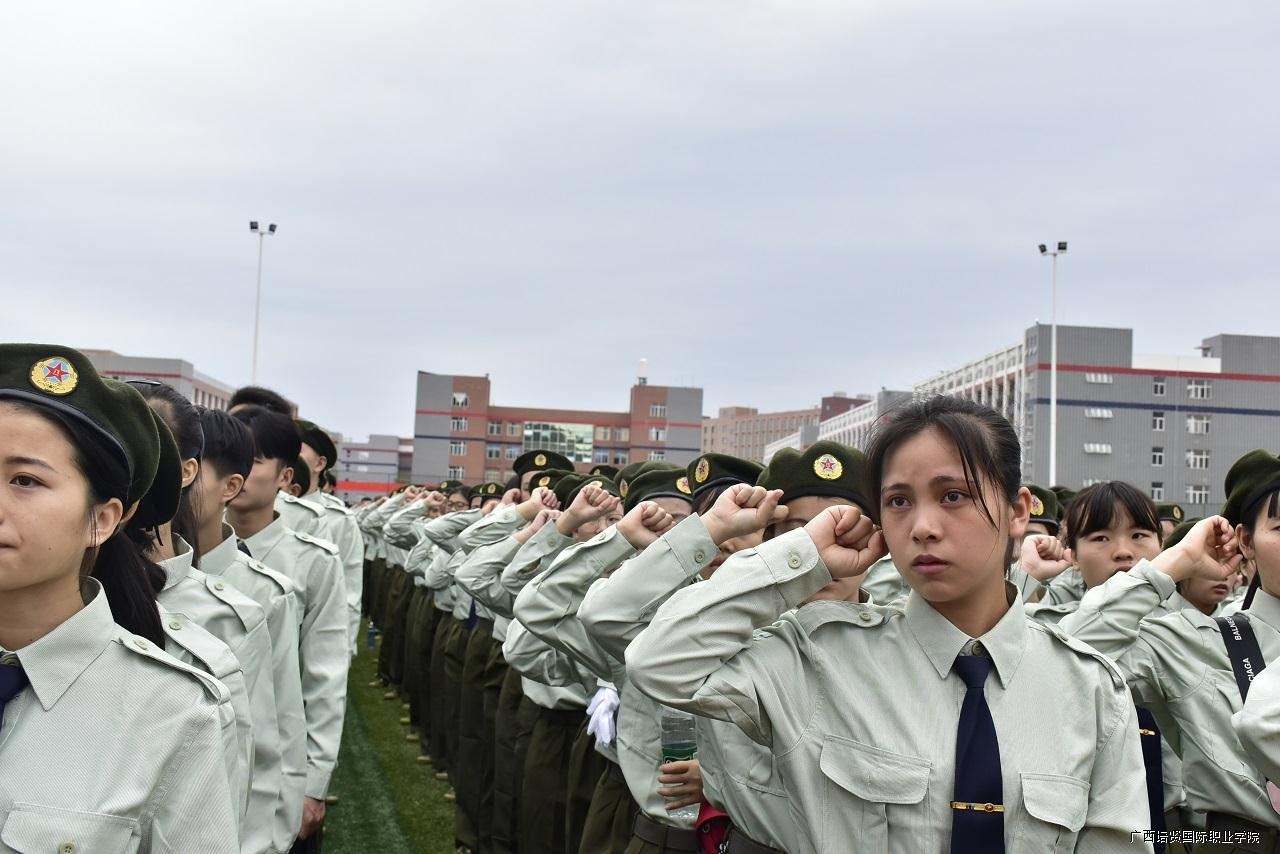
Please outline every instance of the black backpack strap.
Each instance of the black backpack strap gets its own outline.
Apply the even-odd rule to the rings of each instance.
[[[1223,641],[1240,691],[1242,702],[1246,699],[1251,682],[1267,666],[1248,617],[1241,611],[1234,614],[1215,618],[1219,625]]]

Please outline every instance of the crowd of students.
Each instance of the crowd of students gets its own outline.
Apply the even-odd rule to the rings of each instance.
[[[387,701],[400,701],[424,771],[450,783],[458,851],[562,854],[610,852],[889,852],[1280,851],[1280,669],[1267,668],[1280,649],[1280,456],[1255,450],[1230,467],[1221,514],[1194,520],[1123,482],[1096,483],[1076,493],[1022,483],[1018,436],[1002,415],[975,403],[942,396],[905,404],[884,418],[865,452],[829,441],[778,453],[767,465],[707,452],[683,467],[655,461],[583,471],[550,449],[525,452],[508,483],[410,485],[351,510],[324,490],[336,453],[330,438],[268,389],[241,389],[227,413],[197,408],[167,385],[102,379],[80,352],[48,345],[0,345],[0,851],[318,851],[362,612]],[[669,750],[683,713],[697,735],[695,756]]]

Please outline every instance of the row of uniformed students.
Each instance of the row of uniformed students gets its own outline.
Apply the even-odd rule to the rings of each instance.
[[[359,511],[370,555],[369,613],[384,628],[382,679],[410,695],[410,717],[428,761],[455,783],[459,848],[504,851],[726,851],[1165,851],[1163,831],[1185,832],[1168,850],[1271,852],[1278,849],[1280,793],[1266,779],[1280,764],[1280,678],[1266,677],[1246,708],[1250,682],[1280,647],[1280,458],[1261,450],[1232,466],[1222,515],[1193,521],[1120,482],[1097,484],[1073,495],[1020,485],[1017,434],[1000,414],[970,402],[937,398],[905,406],[881,425],[866,455],[830,441],[776,455],[764,471],[745,461],[707,453],[682,470],[658,463],[585,479],[545,452],[520,459],[518,484],[461,491],[408,490]],[[696,714],[698,757],[693,763],[662,764],[660,721],[663,705]],[[701,805],[696,823],[671,817],[687,800]],[[1241,570],[1253,581],[1244,597]]]
[[[311,527],[286,522],[283,495],[294,473],[318,487],[337,456],[330,438],[312,424],[292,420],[288,403],[268,389],[244,388],[231,399],[232,414],[196,407],[167,384],[102,378],[83,354],[63,346],[0,344],[0,633],[0,850],[79,852],[257,852],[318,851],[345,708],[346,679],[358,619],[363,545],[353,519],[340,501],[309,487],[305,506],[322,508]]]

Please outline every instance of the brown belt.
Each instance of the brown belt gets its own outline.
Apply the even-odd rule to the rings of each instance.
[[[699,852],[699,846],[696,831],[661,824],[639,812],[634,825],[634,835],[641,840],[670,851]]]
[[[754,840],[747,836],[734,825],[729,831],[726,850],[727,854],[786,854],[780,849],[774,848]]]
[[[1207,813],[1206,829],[1212,834],[1230,835],[1230,841],[1226,838],[1215,839],[1211,836],[1211,843],[1205,850],[1229,850],[1243,854],[1277,854],[1280,850],[1280,829],[1230,814],[1211,811]],[[1223,843],[1229,841],[1236,847],[1217,849],[1214,843]]]

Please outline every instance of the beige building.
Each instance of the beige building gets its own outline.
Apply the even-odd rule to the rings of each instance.
[[[197,371],[191,363],[181,359],[126,356],[110,350],[92,349],[81,350],[94,366],[100,375],[124,381],[137,380],[154,380],[170,385],[194,403],[212,409],[225,409],[235,388]]]

